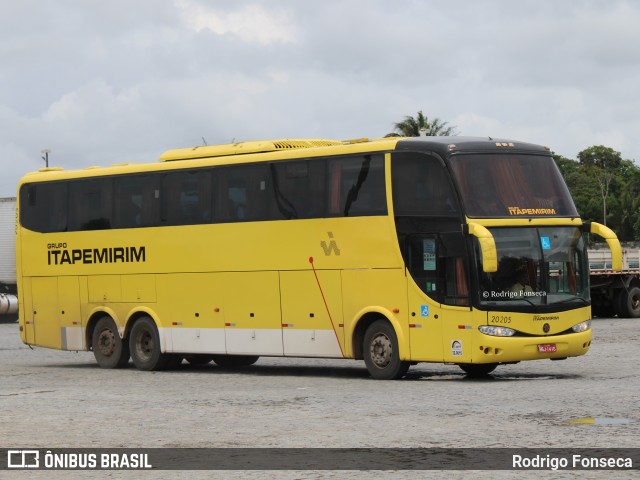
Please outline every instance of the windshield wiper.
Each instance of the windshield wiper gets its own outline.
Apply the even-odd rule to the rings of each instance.
[[[566,300],[562,300],[555,302],[552,303],[555,304],[560,304],[572,302],[576,300],[580,301],[586,305],[586,306],[590,305],[590,302],[583,298],[578,296],[573,296],[575,297],[564,299]]]

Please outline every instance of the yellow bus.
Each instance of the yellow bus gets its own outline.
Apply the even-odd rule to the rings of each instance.
[[[599,234],[607,240],[618,268],[622,252],[614,232],[597,223],[583,224],[548,148],[520,142],[470,137],[423,137],[341,141],[313,139],[246,142],[171,150],[151,164],[123,164],[72,171],[49,167],[22,177],[18,187],[17,262],[21,340],[26,344],[73,351],[91,350],[101,368],[119,368],[131,360],[139,370],[170,369],[183,361],[231,366],[252,365],[260,356],[315,357],[363,359],[372,378],[399,379],[417,362],[457,363],[468,375],[485,375],[500,365],[536,359],[562,359],[586,354],[591,344],[589,278],[584,232]]]

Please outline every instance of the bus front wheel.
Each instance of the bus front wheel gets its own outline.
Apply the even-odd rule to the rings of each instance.
[[[497,363],[489,363],[487,364],[459,364],[458,366],[470,377],[482,377],[488,375],[496,369],[498,365]]]
[[[407,372],[410,366],[410,362],[400,360],[397,336],[393,327],[387,320],[376,320],[367,329],[364,336],[363,351],[365,364],[371,376],[376,379],[386,380],[399,379],[403,377]]]
[[[149,317],[142,317],[136,321],[131,330],[129,337],[129,348],[132,360],[138,369],[146,371],[163,370],[175,365],[175,361],[178,357],[165,353],[161,353],[160,339],[158,331],[154,321]]]
[[[113,320],[106,316],[99,319],[93,331],[92,338],[92,349],[96,360],[99,366],[103,368],[122,368],[126,366],[130,357],[128,345],[120,337],[116,326]]]

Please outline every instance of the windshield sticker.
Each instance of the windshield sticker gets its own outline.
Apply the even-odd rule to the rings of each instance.
[[[551,249],[551,245],[550,238],[545,236],[541,236],[543,237],[540,237],[542,249],[545,250],[549,250]]]
[[[426,271],[436,271],[436,248],[435,239],[423,239],[423,269]]]
[[[461,356],[463,355],[462,346],[462,341],[458,340],[452,340],[451,343],[451,355],[454,356]]]
[[[510,206],[508,209],[511,216],[524,215],[556,215],[556,210],[551,208],[523,208]]]

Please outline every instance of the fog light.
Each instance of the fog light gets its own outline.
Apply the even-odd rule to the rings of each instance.
[[[508,336],[512,336],[517,332],[514,330],[506,327],[498,326],[490,326],[484,325],[479,327],[480,332],[488,335],[495,336],[504,337]]]
[[[590,329],[590,320],[587,320],[573,326],[572,325],[572,330],[577,333],[585,332],[586,331]]]

